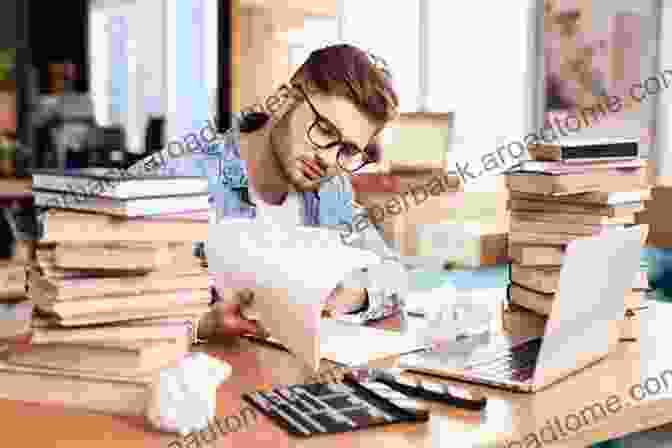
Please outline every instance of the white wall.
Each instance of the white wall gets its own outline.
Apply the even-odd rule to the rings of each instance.
[[[656,162],[656,175],[662,177],[672,177],[672,86],[658,96],[657,113],[657,132],[656,144],[653,149],[653,158]],[[658,72],[665,70],[672,70],[672,4],[666,0],[661,0],[662,6],[662,12],[660,22],[661,29],[658,60],[659,62]],[[668,82],[672,82],[672,75],[667,75]]]
[[[656,59],[659,8],[659,0],[594,0],[592,4],[592,24],[589,31],[595,38],[607,38],[609,34],[609,18],[617,13],[633,13],[641,16],[641,44],[640,73],[638,81],[643,81],[657,73]],[[655,120],[656,101],[644,101],[638,110],[617,113],[618,120],[614,120],[609,124],[599,124],[583,129],[579,132],[570,134],[567,139],[618,138],[638,138],[646,134],[645,130],[652,126]],[[647,155],[651,149],[645,138],[640,148],[643,155]]]

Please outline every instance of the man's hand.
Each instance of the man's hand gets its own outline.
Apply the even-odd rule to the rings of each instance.
[[[263,328],[258,321],[246,319],[243,312],[252,302],[254,298],[254,293],[250,290],[243,290],[236,293],[235,297],[235,301],[230,302],[224,301],[216,302],[213,306],[211,311],[204,316],[199,327],[199,337],[203,339],[208,339],[226,337],[237,337],[247,334],[253,334],[262,337],[267,337],[267,332]]]

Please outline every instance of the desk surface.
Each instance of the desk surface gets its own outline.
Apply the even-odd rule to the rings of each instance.
[[[433,405],[431,422],[410,428],[391,427],[309,439],[294,439],[260,415],[256,423],[247,430],[222,436],[209,447],[308,447],[367,446],[378,441],[395,448],[452,446],[457,447],[521,447],[512,442],[523,439],[531,432],[539,431],[551,420],[571,414],[580,415],[580,411],[597,403],[605,403],[610,396],[615,395],[632,404],[617,412],[591,420],[575,433],[558,434],[559,441],[542,446],[584,447],[592,443],[662,425],[672,420],[672,392],[659,392],[657,401],[635,401],[629,398],[629,390],[633,385],[642,384],[649,378],[650,390],[656,386],[650,378],[665,379],[672,389],[672,366],[667,362],[671,328],[667,324],[672,318],[672,304],[654,303],[651,308],[633,320],[633,324],[642,328],[639,342],[620,344],[618,350],[606,359],[548,389],[533,395],[511,393],[489,388],[481,388],[490,398],[483,420],[442,405]],[[91,414],[59,407],[0,400],[3,446],[25,446],[82,448],[99,447],[167,447],[177,437],[148,431],[143,419]],[[198,347],[234,365],[234,374],[218,391],[218,417],[236,415],[245,404],[240,397],[241,393],[268,384],[289,384],[300,382],[303,372],[291,356],[281,351],[239,340],[226,345],[215,345]],[[520,335],[538,334],[542,327],[518,314],[507,316],[507,328]],[[661,378],[662,373],[669,368],[670,373]]]

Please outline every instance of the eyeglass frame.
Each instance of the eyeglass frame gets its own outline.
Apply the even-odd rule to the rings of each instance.
[[[336,162],[340,169],[350,174],[352,174],[366,166],[375,162],[365,150],[361,148],[355,143],[344,139],[342,131],[326,117],[319,112],[310,99],[302,85],[297,83],[291,86],[298,90],[305,99],[315,116],[315,118],[306,131],[306,136],[310,144],[317,149],[324,150],[339,146],[336,158]],[[344,145],[349,145],[357,151],[352,154],[363,154],[366,159],[360,166],[352,170],[343,167],[339,161],[339,155],[343,153]],[[325,145],[317,144],[310,134],[314,127],[319,125],[320,122],[324,123],[337,134],[336,140]]]

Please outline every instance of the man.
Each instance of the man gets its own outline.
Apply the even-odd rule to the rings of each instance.
[[[287,225],[312,225],[340,227],[344,244],[373,250],[402,277],[406,274],[396,255],[389,250],[374,226],[368,224],[361,229],[353,229],[353,198],[350,176],[366,165],[375,162],[380,156],[376,140],[383,128],[398,115],[398,98],[385,65],[382,61],[355,47],[347,45],[336,45],[314,51],[291,78],[291,86],[284,86],[260,108],[244,115],[229,133],[217,152],[217,163],[204,164],[204,158],[212,158],[213,151],[209,150],[208,155],[192,154],[188,160],[170,160],[164,169],[167,174],[199,174],[205,171],[211,180],[210,191],[218,221],[234,216],[262,217]],[[335,288],[324,308],[331,313],[348,314],[351,320],[361,322],[383,318],[402,311],[403,287],[379,289],[371,287],[363,271],[357,278],[347,279]],[[240,302],[254,300],[250,291],[238,292],[238,301],[216,301],[211,312],[200,320],[198,335],[204,339],[226,335],[231,336],[260,331],[259,325],[242,317]]]

